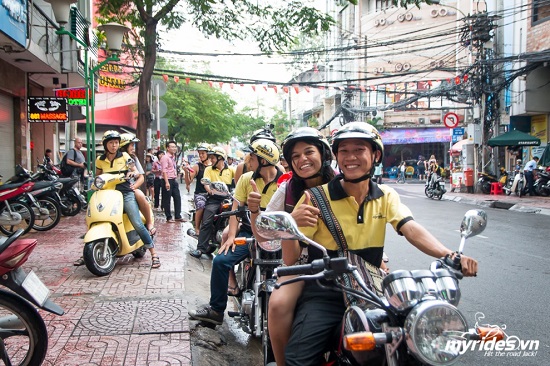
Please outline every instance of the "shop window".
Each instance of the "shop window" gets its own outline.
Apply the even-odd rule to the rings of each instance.
[[[376,11],[382,11],[390,8],[391,6],[392,5],[390,0],[376,0]]]

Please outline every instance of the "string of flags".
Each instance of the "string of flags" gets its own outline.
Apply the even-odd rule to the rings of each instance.
[[[326,89],[331,90],[359,90],[362,92],[367,92],[367,90],[377,91],[384,90],[426,90],[433,87],[437,87],[444,81],[439,79],[437,80],[425,80],[413,82],[392,83],[388,83],[373,85],[365,85],[361,84],[357,85],[302,85],[298,84],[284,85],[276,85],[265,83],[260,84],[240,83],[206,80],[210,87],[217,87],[221,89],[226,85],[233,90],[237,86],[241,87],[250,86],[253,91],[263,90],[267,91],[270,89],[277,93],[281,90],[282,92],[287,94],[293,90],[297,95],[301,90],[310,93],[312,88],[322,90]],[[448,79],[444,80],[449,84],[459,85],[468,82],[468,74]],[[198,83],[204,83],[203,79],[192,79],[187,76],[184,80],[187,85],[192,81]],[[169,83],[171,78],[168,74],[163,74],[162,77],[165,83]],[[180,77],[176,75],[171,79],[176,83],[180,82]]]

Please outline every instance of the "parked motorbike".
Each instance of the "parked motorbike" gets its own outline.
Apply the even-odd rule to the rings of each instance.
[[[126,181],[127,170],[113,174],[106,173],[98,176],[94,179],[93,188],[94,192],[91,196],[86,216],[86,222],[88,229],[84,239],[83,259],[89,271],[97,276],[106,276],[112,272],[116,263],[116,258],[131,254],[136,258],[141,258],[147,253],[143,242],[137,233],[123,210],[123,194],[115,189],[115,186]],[[127,168],[131,168],[134,163],[132,159],[128,159]],[[145,224],[145,219],[142,214],[142,220]],[[151,212],[151,217],[155,216]]]
[[[327,286],[328,291],[337,289],[367,302],[366,306],[350,305],[346,311],[335,341],[330,347],[329,362],[346,365],[448,365],[457,361],[464,352],[461,340],[478,340],[503,339],[505,333],[494,328],[486,329],[480,327],[469,329],[465,318],[457,308],[461,296],[458,280],[462,278],[460,259],[467,238],[481,233],[487,225],[487,216],[483,210],[469,210],[461,222],[461,240],[459,248],[453,259],[448,256],[434,261],[429,270],[395,271],[385,277],[382,282],[384,297],[379,297],[367,287],[355,266],[349,264],[346,257],[330,258],[324,247],[303,235],[290,215],[285,212],[262,213],[257,220],[256,227],[261,236],[272,239],[296,239],[306,242],[322,251],[324,257],[309,264],[276,268],[275,273],[278,277],[294,275],[300,275],[276,286],[282,286],[299,281],[311,281],[324,280],[332,284]],[[335,279],[346,273],[352,275],[363,291],[357,291],[342,285]]]
[[[24,234],[30,231],[34,224],[35,220],[35,215],[33,209],[25,202],[18,200],[18,197],[25,195],[30,200],[34,200],[34,196],[30,194],[34,186],[33,182],[28,181],[20,183],[4,184],[0,186],[0,231],[6,235],[13,235],[18,229],[22,229]]]
[[[0,285],[7,287],[10,291],[0,289],[0,357],[4,365],[41,365],[45,358],[48,347],[48,334],[45,323],[35,307],[39,308],[57,315],[64,315],[64,310],[49,299],[50,291],[32,270],[27,274],[21,267],[27,260],[37,243],[37,239],[19,239],[25,230],[18,230],[9,237],[0,237]]]
[[[534,184],[534,187],[536,194],[546,197],[550,195],[550,167],[547,167],[545,170],[541,168],[538,173],[538,177]]]
[[[27,203],[34,210],[35,220],[32,228],[38,231],[46,231],[52,229],[59,223],[61,216],[61,207],[59,203],[59,198],[58,191],[62,188],[62,184],[58,182],[42,180],[40,174],[32,174],[20,165],[16,165],[15,175],[6,182],[11,183],[19,183],[27,181],[31,181],[35,183],[29,195],[22,195],[17,198],[19,201]],[[31,194],[36,199],[32,200]]]
[[[238,245],[248,245],[250,256],[238,265],[236,273],[239,296],[234,298],[236,302],[237,312],[228,311],[228,315],[238,320],[241,327],[244,331],[256,337],[261,338],[264,358],[264,365],[275,361],[269,336],[267,319],[269,298],[275,287],[276,279],[272,278],[274,269],[282,264],[282,253],[280,241],[257,242],[254,238],[236,238],[234,242]]]
[[[58,201],[61,207],[61,211],[64,216],[74,216],[80,212],[83,207],[87,207],[87,202],[84,196],[80,191],[78,187],[79,177],[71,177],[65,178],[60,176],[55,166],[49,167],[42,164],[38,164],[37,171],[33,176],[38,180],[52,181],[61,183],[63,185],[57,194]]]
[[[499,182],[504,186],[508,175],[504,167],[500,167],[500,178],[497,178],[497,176],[491,173],[482,172],[478,173],[479,178],[477,184],[481,192],[485,194],[490,194],[491,188],[491,184]]]
[[[526,179],[525,179],[523,170],[518,170],[515,174],[513,179],[509,179],[503,189],[506,195],[511,195],[509,194],[514,193],[518,196],[521,197],[524,193],[523,191],[525,186],[527,185]]]
[[[428,198],[432,198],[441,200],[443,195],[446,191],[444,179],[439,175],[435,173],[431,173],[428,179],[425,184],[425,194]]]
[[[213,253],[222,243],[223,232],[229,221],[229,217],[233,214],[227,214],[231,209],[233,201],[232,196],[226,184],[222,182],[212,182],[207,178],[201,179],[201,183],[205,185],[209,185],[212,192],[211,197],[216,197],[220,202],[218,212],[215,216],[212,224],[214,228],[212,231],[211,237],[209,238],[210,246],[209,254]],[[187,229],[187,235],[197,237],[194,228]]]

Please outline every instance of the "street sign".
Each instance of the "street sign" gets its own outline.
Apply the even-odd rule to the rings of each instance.
[[[459,118],[457,114],[452,112],[449,112],[444,115],[443,120],[444,125],[448,128],[453,128],[457,127],[459,122]]]
[[[27,114],[28,122],[32,123],[35,122],[50,122],[54,123],[63,122],[68,122],[69,119],[68,114],[67,98],[47,97],[42,96],[36,97],[29,96],[27,100]]]
[[[453,131],[453,136],[463,136],[465,131],[466,130],[462,127],[463,128],[454,128]]]

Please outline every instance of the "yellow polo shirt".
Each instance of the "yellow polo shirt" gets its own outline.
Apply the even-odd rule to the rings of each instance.
[[[254,172],[250,171],[242,175],[237,183],[235,190],[234,197],[242,204],[246,204],[248,195],[252,191],[252,187],[250,183]],[[276,191],[278,187],[274,181],[268,188],[266,192],[262,196],[260,204],[260,207],[262,210],[266,208],[273,195]],[[265,188],[266,184],[262,178],[257,178],[255,181],[259,192],[262,193]]]
[[[231,185],[234,177],[234,171],[230,167],[225,168],[221,171],[217,169],[213,169],[211,165],[204,170],[203,178],[208,178],[212,182],[222,182],[229,186]]]
[[[329,204],[341,227],[347,242],[348,249],[361,257],[368,262],[376,266],[380,266],[382,259],[387,224],[391,224],[398,233],[401,226],[413,218],[410,210],[401,202],[398,194],[394,189],[385,185],[378,185],[370,180],[369,193],[361,205],[357,204],[354,198],[349,196],[344,190],[340,181],[341,175],[327,184],[321,186],[329,200]],[[323,220],[319,219],[314,227],[300,227],[301,231],[309,238],[324,246],[330,253],[331,257],[337,255],[338,245]],[[296,206],[303,203],[304,195],[300,200]]]
[[[104,173],[111,173],[128,172],[127,161],[131,158],[129,154],[125,152],[121,152],[119,149],[116,154],[114,159],[111,161],[108,160],[105,154],[97,157],[96,162],[96,169],[100,170]],[[122,192],[132,192],[129,181],[116,185],[116,189]]]

